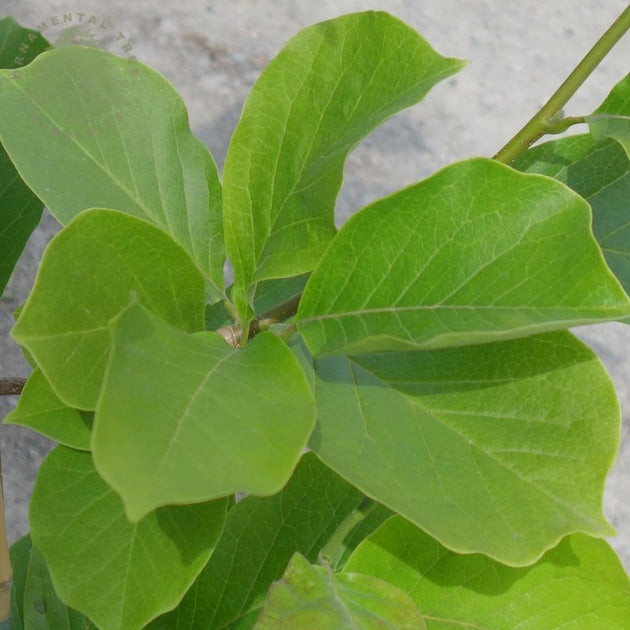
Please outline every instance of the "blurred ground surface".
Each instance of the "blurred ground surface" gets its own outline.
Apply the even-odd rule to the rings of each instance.
[[[348,160],[344,186],[339,201],[339,222],[367,203],[422,178],[450,162],[475,155],[491,156],[541,105],[628,2],[621,0],[550,0],[305,0],[190,0],[181,3],[164,0],[110,0],[106,3],[93,0],[0,0],[0,17],[11,14],[28,27],[47,26],[45,34],[51,41],[64,36],[61,25],[63,14],[71,13],[74,26],[94,15],[107,28],[94,30],[101,46],[117,54],[132,54],[164,74],[175,85],[188,105],[193,129],[209,147],[220,167],[244,100],[261,70],[289,37],[305,26],[343,13],[379,8],[393,13],[421,32],[441,54],[468,59],[472,62],[464,71],[436,87],[424,103],[388,121],[353,152]],[[612,324],[581,329],[578,334],[597,352],[610,371],[624,409],[624,430],[619,458],[607,484],[605,512],[620,534],[612,541],[630,572],[630,327]],[[9,534],[12,541],[27,531],[27,506],[37,467],[50,445],[28,431],[6,426],[0,430]],[[47,215],[32,238],[0,306],[0,374],[27,374],[28,370],[16,346],[8,339],[13,310],[23,302],[31,287],[40,255],[56,228],[55,221]],[[589,113],[602,101],[612,85],[630,71],[630,36],[626,36],[570,103],[566,113],[576,115]],[[4,416],[16,402],[8,397],[0,400],[0,416]],[[121,48],[131,43],[132,53]]]

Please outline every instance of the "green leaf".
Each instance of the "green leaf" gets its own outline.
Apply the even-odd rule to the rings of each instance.
[[[222,294],[224,251],[222,236],[221,192],[216,167],[206,148],[191,132],[184,103],[171,85],[160,75],[134,59],[122,59],[99,49],[86,47],[64,47],[41,56],[19,72],[0,71],[0,138],[24,180],[64,225],[84,209],[96,207],[112,208],[144,218],[156,224],[184,248],[213,285],[213,299]]]
[[[602,104],[595,110],[594,114],[606,114],[616,116],[630,116],[630,73],[626,77],[616,84]]]
[[[310,278],[298,310],[298,328],[314,356],[418,349],[482,343],[630,315],[630,301],[608,269],[591,232],[591,216],[588,204],[571,190],[549,179],[520,173],[491,159],[475,158],[449,166],[424,181],[367,207],[347,222]]]
[[[309,630],[427,630],[422,617],[411,598],[403,591],[379,579],[356,573],[333,574],[330,569],[309,564],[305,557],[295,553],[282,579],[271,587],[268,599],[254,630],[278,630],[295,628]]]
[[[202,330],[204,325],[204,288],[201,276],[184,251],[165,234],[145,221],[116,211],[106,210],[91,210],[80,215],[54,238],[45,251],[33,289],[12,332],[13,338],[31,353],[57,395],[66,405],[86,410],[94,410],[101,385],[110,347],[109,320],[129,304],[131,292],[135,293],[138,300],[172,324],[188,331]]]
[[[16,408],[6,416],[3,422],[7,424],[14,424],[28,427],[64,445],[81,450],[89,450],[90,446],[92,419],[92,414],[66,406],[57,396],[39,368],[36,368],[31,374],[19,398]]]
[[[380,527],[384,522],[394,514],[389,508],[378,503],[358,524],[343,543],[342,547],[339,554],[339,559],[333,569],[345,566],[354,549],[367,537]]]
[[[605,138],[613,138],[623,147],[627,155],[630,157],[630,116],[596,115],[586,117],[591,133],[596,141]]]
[[[90,617],[101,630],[136,630],[143,627],[156,616],[175,607],[209,558],[224,524],[227,501],[223,500],[191,506],[161,508],[134,525],[125,518],[123,506],[115,492],[105,484],[94,469],[90,454],[58,446],[45,460],[39,472],[32,498],[30,516],[33,542],[41,551],[48,565],[55,589],[63,602]]]
[[[421,100],[434,85],[462,68],[465,62],[442,57],[417,33],[398,19],[380,11],[347,15],[312,26],[295,36],[265,69],[248,98],[229,147],[224,172],[225,235],[228,254],[235,271],[234,300],[242,320],[247,317],[253,282],[265,279],[302,274],[311,270],[334,235],[334,203],[341,185],[344,161],[350,149],[388,117]]]
[[[256,621],[270,585],[281,577],[293,553],[299,552],[312,562],[316,560],[320,550],[344,519],[361,502],[362,494],[321,463],[313,453],[307,453],[300,460],[293,475],[283,490],[273,496],[264,498],[249,496],[238,503],[228,514],[224,531],[210,560],[176,610],[158,619],[150,626],[151,630],[250,630]]]
[[[522,171],[547,175],[565,183],[586,199],[591,206],[593,215],[593,232],[604,254],[606,261],[626,291],[630,293],[630,201],[630,157],[616,140],[607,139],[597,142],[589,135],[578,135],[551,141],[532,148],[519,157],[514,166]]]
[[[11,612],[12,630],[24,630],[24,596],[28,565],[32,548],[30,536],[28,535],[21,538],[10,547],[10,557],[13,573],[11,589]]]
[[[80,613],[67,607],[59,600],[53,586],[47,566],[41,553],[36,547],[32,547],[29,562],[24,595],[24,627],[30,630],[96,630],[90,620]]]
[[[446,546],[461,553],[482,552],[506,564],[519,566],[531,563],[566,534],[581,531],[598,537],[615,533],[602,514],[601,504],[605,478],[617,452],[619,436],[619,409],[612,383],[596,356],[568,332],[558,332],[524,339],[436,351],[329,358],[315,362],[318,421],[309,445],[324,462],[358,488],[420,526]]]
[[[460,630],[464,628],[496,630],[627,630],[630,617],[630,582],[613,550],[603,541],[576,534],[566,538],[555,548],[549,551],[533,566],[522,568],[507,567],[481,555],[459,555],[447,549],[401,517],[394,517],[357,548],[347,565],[347,569],[374,576],[387,581],[409,593],[423,613],[428,630]]]
[[[52,46],[38,31],[22,27],[13,17],[9,16],[0,19],[0,68],[13,69],[27,65],[41,53],[47,50]]]
[[[0,145],[0,253],[0,295],[4,289],[12,271],[30,235],[39,222],[43,208],[43,204],[22,181],[3,147]],[[0,68],[16,68],[27,64],[39,54],[51,46],[39,32],[21,27],[11,16],[0,19]]]
[[[218,333],[206,332],[190,335],[173,328],[136,303],[125,311],[112,323],[113,345],[107,372],[96,414],[92,446],[96,465],[100,473],[122,496],[127,513],[132,520],[137,520],[159,505],[199,501],[226,495],[237,491],[264,495],[278,492],[288,480],[311,433],[315,419],[315,407],[310,387],[294,355],[280,339],[271,333],[261,333],[243,349],[231,348]]]

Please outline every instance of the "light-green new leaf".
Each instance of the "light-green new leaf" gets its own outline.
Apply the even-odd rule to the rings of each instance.
[[[182,248],[163,232],[145,221],[117,211],[105,210],[92,210],[81,214],[53,239],[45,251],[33,289],[12,332],[13,338],[31,353],[58,397],[68,406],[93,411],[100,390],[110,347],[109,320],[129,304],[132,292],[144,304],[172,324],[190,332],[204,329],[204,285],[202,276]]]
[[[328,468],[312,453],[307,453],[301,459],[286,486],[278,493],[270,497],[247,496],[229,511],[223,533],[210,560],[177,608],[170,613],[158,619],[150,626],[150,630],[249,630],[254,626],[271,583],[281,578],[288,563],[295,552],[299,552],[312,562],[316,561],[320,550],[341,523],[363,499],[360,492]]]
[[[185,249],[213,286],[213,298],[222,293],[224,252],[222,233],[221,191],[216,167],[208,151],[190,130],[186,109],[180,97],[164,77],[134,59],[121,59],[100,49],[84,47],[66,47],[46,53],[20,71],[0,71],[0,139],[27,184],[64,225],[84,209],[99,207],[115,209],[145,218],[160,227]]]
[[[298,328],[314,356],[419,349],[474,344],[529,335],[539,332],[630,315],[630,301],[606,265],[591,231],[590,206],[570,189],[548,178],[523,174],[490,159],[476,158],[451,165],[428,179],[365,208],[346,223],[308,281],[297,315]]]
[[[435,84],[460,70],[465,62],[442,57],[416,32],[398,19],[380,11],[347,15],[307,28],[294,37],[264,71],[249,96],[227,153],[224,175],[225,232],[227,251],[235,273],[234,299],[242,319],[246,319],[254,281],[296,275],[312,270],[334,234],[334,204],[341,185],[344,161],[351,148],[387,118],[422,99]]]
[[[410,595],[422,612],[428,630],[460,630],[464,628],[494,630],[627,630],[630,619],[630,582],[614,551],[604,542],[579,534],[569,536],[532,566],[521,568],[507,567],[481,555],[459,555],[447,549],[401,517],[393,517],[356,549],[346,566],[346,570],[372,575],[399,587]]]
[[[136,303],[122,313],[112,324],[113,346],[95,420],[92,445],[96,466],[101,474],[121,495],[129,518],[137,520],[159,505],[195,502],[226,495],[237,491],[265,495],[279,491],[288,480],[311,433],[315,420],[315,406],[312,394],[300,365],[285,343],[271,333],[261,333],[243,349],[231,348],[218,333],[206,332],[190,335],[172,327]]]
[[[63,445],[82,450],[89,450],[91,437],[92,414],[69,407],[62,402],[54,392],[39,368],[35,368],[31,374],[19,398],[16,408],[4,418],[3,423],[21,425],[32,429]]]
[[[334,574],[327,568],[310,564],[302,555],[296,553],[289,564],[282,579],[271,587],[268,598],[254,630],[282,630],[287,629],[314,630],[426,630],[423,618],[413,600],[402,590],[380,579],[357,573]]]
[[[367,494],[414,522],[451,549],[464,553],[481,552],[507,564],[518,566],[533,562],[565,535],[578,531],[601,537],[615,533],[601,511],[605,478],[618,449],[620,414],[612,383],[596,356],[568,332],[554,333],[485,345],[410,353],[336,357],[315,361],[318,420],[309,445],[327,465]]]
[[[102,630],[138,630],[158,615],[175,607],[210,557],[224,523],[227,506],[225,499],[197,505],[160,508],[136,524],[127,521],[120,498],[100,477],[94,468],[90,454],[61,447],[56,448],[45,460],[39,472],[32,498],[30,516],[33,543],[42,553],[48,566],[56,592],[64,603],[85,614]]]

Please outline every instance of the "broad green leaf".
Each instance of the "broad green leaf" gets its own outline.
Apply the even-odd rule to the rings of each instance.
[[[481,552],[511,566],[530,564],[565,535],[579,531],[600,537],[615,533],[602,514],[601,504],[605,478],[617,452],[619,437],[619,410],[612,383],[596,356],[568,332],[558,332],[539,336],[478,346],[399,354],[393,353],[355,357],[337,357],[316,361],[318,420],[309,445],[325,463],[359,489],[415,523],[450,548],[463,553]]]
[[[29,630],[86,630],[95,629],[90,620],[80,613],[67,607],[59,600],[53,586],[47,566],[41,553],[36,547],[32,547],[25,586],[24,599],[24,627]]]
[[[191,335],[173,328],[136,303],[122,313],[112,324],[113,346],[95,420],[92,444],[96,466],[100,473],[121,495],[129,518],[137,520],[159,505],[195,502],[231,494],[236,491],[264,495],[278,492],[288,480],[311,433],[315,419],[315,406],[310,388],[296,358],[282,340],[270,333],[261,333],[243,349],[232,348],[215,331]]]
[[[295,553],[282,579],[271,587],[267,601],[254,630],[287,630],[291,629],[310,630],[426,630],[422,616],[411,598],[403,591],[381,580],[357,573],[333,574],[328,568],[309,564],[305,557]]]
[[[131,523],[125,517],[122,503],[114,491],[104,483],[94,468],[90,454],[59,446],[49,454],[39,472],[32,498],[30,516],[33,544],[39,548],[47,563],[56,592],[64,603],[89,616],[101,630],[137,630],[162,613],[175,607],[210,557],[224,523],[227,501],[223,500],[195,505],[162,508],[153,512],[138,523]]]
[[[313,355],[408,350],[473,344],[520,337],[539,332],[630,315],[630,301],[608,269],[591,232],[591,214],[588,204],[571,190],[547,178],[520,173],[491,159],[475,158],[449,166],[424,181],[367,207],[347,222],[311,276],[298,310],[298,327]]]
[[[234,301],[243,320],[247,315],[254,282],[265,279],[303,274],[312,269],[335,233],[334,204],[341,185],[344,160],[351,148],[381,123],[395,113],[420,101],[435,84],[460,70],[465,62],[442,57],[417,33],[398,19],[381,12],[367,12],[347,15],[307,28],[293,38],[263,72],[247,100],[239,123],[232,138],[226,159],[224,175],[225,233],[227,251],[235,273]]]
[[[603,541],[576,534],[566,538],[555,548],[549,551],[533,566],[518,568],[507,567],[479,554],[459,555],[447,549],[401,517],[394,517],[357,548],[348,563],[347,569],[377,577],[399,587],[412,597],[423,614],[428,630],[457,630],[472,629],[497,630],[627,630],[630,617],[630,582],[613,550]]]
[[[11,589],[11,614],[12,630],[24,630],[24,594],[29,560],[32,546],[30,537],[28,535],[21,538],[10,547],[10,557],[13,574]]]
[[[81,214],[54,238],[45,251],[33,289],[12,332],[13,338],[31,353],[57,395],[66,405],[86,410],[94,409],[101,386],[110,346],[109,320],[129,304],[131,293],[136,294],[137,299],[172,324],[188,331],[202,330],[204,325],[204,290],[202,278],[184,251],[165,234],[145,221],[116,211],[106,210],[92,210]]]
[[[312,562],[316,561],[320,550],[344,519],[361,502],[362,494],[321,463],[313,453],[307,453],[300,460],[293,475],[283,490],[271,497],[247,497],[238,503],[228,514],[224,531],[210,560],[180,604],[174,611],[158,619],[150,626],[151,630],[250,630],[255,623],[269,588],[273,581],[280,579],[293,553],[298,552]]]
[[[513,164],[522,171],[547,175],[565,183],[586,199],[591,206],[593,215],[593,232],[604,254],[606,261],[626,291],[630,293],[630,158],[617,141],[607,139],[597,142],[589,135],[578,135],[551,141],[532,148],[526,152]]]
[[[134,59],[122,59],[102,50],[86,47],[66,47],[48,52],[18,72],[0,71],[0,139],[27,184],[64,225],[84,209],[96,207],[117,209],[149,220],[171,236],[185,249],[213,285],[212,294],[215,299],[223,290],[223,261],[221,194],[216,167],[206,148],[191,132],[185,107],[180,97],[165,78]]]
[[[28,427],[64,445],[81,450],[89,450],[90,446],[92,419],[92,414],[69,407],[62,402],[53,391],[40,369],[36,368],[31,374],[19,398],[16,408],[6,416],[3,422],[7,424],[14,424]]]
[[[30,235],[39,222],[43,208],[43,204],[22,181],[3,147],[0,147],[0,294],[4,289],[10,275]],[[39,32],[21,27],[11,16],[0,19],[0,68],[9,68],[14,69],[29,63],[39,54],[51,46]]]

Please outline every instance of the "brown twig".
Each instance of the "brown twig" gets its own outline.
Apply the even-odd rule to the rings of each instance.
[[[18,395],[21,393],[26,382],[26,378],[16,377],[0,377],[0,395]]]
[[[252,339],[262,330],[267,330],[269,326],[283,321],[296,314],[302,294],[300,293],[288,299],[256,317],[251,322],[249,328],[248,339]],[[236,347],[241,347],[241,330],[238,324],[221,327],[216,332],[223,336],[229,345]]]

